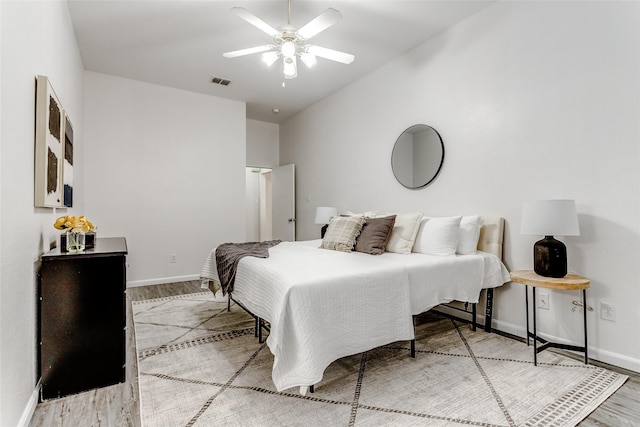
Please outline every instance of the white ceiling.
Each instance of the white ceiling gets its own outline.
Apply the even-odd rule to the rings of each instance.
[[[331,6],[342,13],[344,19],[310,40],[313,44],[354,54],[355,62],[345,65],[320,58],[312,70],[299,62],[297,78],[286,81],[286,87],[282,88],[283,76],[280,60],[269,69],[261,60],[259,54],[229,60],[221,56],[223,52],[272,43],[270,37],[231,12],[232,7],[241,6],[277,29],[287,24],[288,4],[286,0],[237,1],[135,0],[68,0],[69,8],[85,69],[122,77],[247,102],[247,118],[277,123],[302,110],[485,7],[494,1],[431,0],[393,1],[323,1],[293,0],[291,4],[291,23],[297,29]],[[232,80],[230,86],[220,86],[210,82],[214,76]],[[280,109],[279,115],[272,112],[273,108]]]

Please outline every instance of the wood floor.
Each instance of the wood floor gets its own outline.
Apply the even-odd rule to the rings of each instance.
[[[43,402],[38,404],[29,426],[34,427],[69,426],[96,427],[112,426],[116,427],[131,426],[140,426],[139,401],[137,378],[137,365],[134,329],[132,321],[131,301],[143,300],[187,293],[202,292],[199,281],[191,281],[177,283],[131,288],[127,289],[127,359],[126,382],[115,386],[107,387],[63,398]],[[640,426],[640,374],[597,362],[591,363],[628,375],[629,379],[618,391],[578,425],[582,427],[607,426],[623,427],[625,426],[634,427]],[[564,353],[575,358],[581,357]]]

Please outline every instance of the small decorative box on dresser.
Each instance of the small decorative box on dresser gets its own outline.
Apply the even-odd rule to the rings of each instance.
[[[56,398],[122,382],[125,380],[125,337],[126,317],[125,304],[127,247],[125,238],[98,238],[94,248],[80,253],[62,252],[57,248],[43,255],[39,272],[38,301],[39,374],[41,378],[41,400]]]

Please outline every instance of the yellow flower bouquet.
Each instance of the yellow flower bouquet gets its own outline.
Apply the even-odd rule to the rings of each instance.
[[[88,239],[85,233],[90,233],[94,231],[95,227],[85,216],[62,216],[57,218],[54,224],[54,228],[67,232],[61,236],[61,251],[72,252],[82,252],[85,248],[89,248],[93,247],[95,239],[95,234],[90,234],[91,240],[87,241]]]
[[[61,216],[55,221],[54,226],[56,229],[61,230],[68,232],[82,232],[86,233],[89,232],[94,231],[94,225],[84,216]]]

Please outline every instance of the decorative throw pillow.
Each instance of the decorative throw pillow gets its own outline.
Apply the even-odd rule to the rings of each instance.
[[[389,240],[395,221],[397,215],[392,215],[387,217],[375,218],[366,218],[366,221],[362,228],[360,235],[356,238],[355,251],[375,255],[379,255],[383,253]]]
[[[414,245],[414,244],[422,216],[422,213],[411,213],[407,214],[397,214],[395,221],[389,240],[385,251],[403,254],[410,254]]]
[[[432,255],[453,255],[456,253],[461,216],[454,216],[452,217],[444,217],[432,218],[426,217],[422,219],[413,250],[414,252]]]
[[[461,254],[476,254],[481,227],[483,226],[484,221],[482,217],[478,215],[473,215],[471,216],[463,216],[461,220],[458,236],[458,240],[456,253]]]
[[[361,216],[367,218],[375,218],[376,216],[376,212],[374,211],[368,211],[359,213],[355,213],[350,211],[347,211],[345,215],[348,216]]]
[[[351,252],[357,238],[360,233],[365,220],[363,217],[354,216],[352,217],[339,216],[331,219],[322,242],[321,248],[345,252]]]

